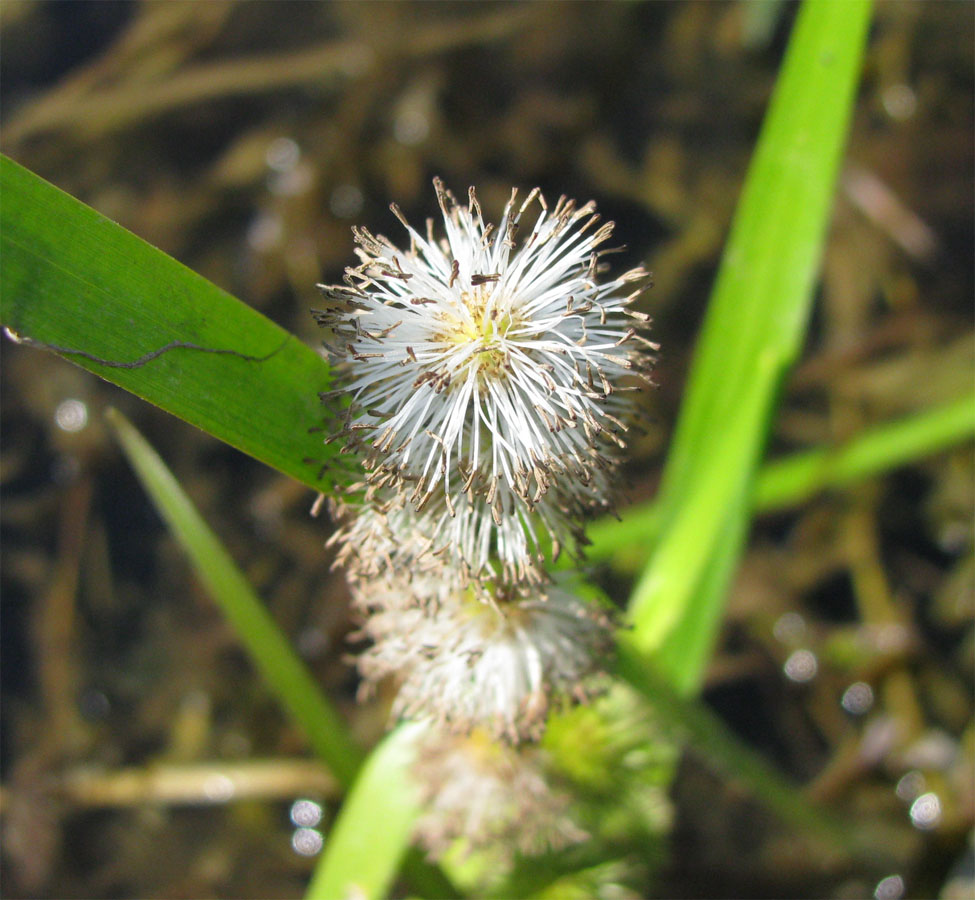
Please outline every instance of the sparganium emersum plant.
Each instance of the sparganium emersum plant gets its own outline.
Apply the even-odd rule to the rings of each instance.
[[[579,206],[563,197],[551,208],[536,188],[520,204],[513,190],[497,227],[485,223],[473,187],[464,206],[437,179],[434,183],[443,219],[443,237],[430,218],[422,235],[392,206],[410,237],[406,250],[364,228],[353,228],[360,265],[347,268],[343,285],[320,285],[327,307],[314,315],[332,334],[326,340],[340,388],[322,399],[341,398],[342,427],[330,437],[361,456],[366,481],[355,488],[357,499],[336,503],[338,561],[346,567],[371,648],[359,659],[366,685],[393,675],[401,684],[393,715],[429,721],[454,733],[485,733],[514,744],[539,738],[553,698],[584,698],[584,679],[602,669],[611,630],[607,615],[574,595],[566,578],[554,583],[545,572],[546,550],[579,552],[585,516],[612,505],[620,452],[635,411],[626,400],[648,381],[654,346],[644,335],[648,318],[632,307],[648,279],[643,267],[605,278],[613,223],[601,221],[592,202]]]

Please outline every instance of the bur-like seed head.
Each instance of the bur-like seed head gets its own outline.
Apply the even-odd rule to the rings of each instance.
[[[338,367],[347,403],[340,439],[362,454],[372,487],[402,495],[419,512],[429,506],[452,518],[463,509],[478,522],[459,528],[464,535],[475,531],[478,549],[466,562],[477,569],[482,540],[512,573],[530,564],[534,541],[528,521],[537,509],[544,528],[557,532],[563,519],[594,503],[605,503],[616,450],[623,444],[628,408],[622,397],[648,375],[650,343],[642,335],[647,318],[631,308],[647,273],[639,267],[602,283],[604,246],[612,232],[612,223],[601,223],[592,202],[581,207],[563,197],[550,209],[536,189],[519,205],[514,191],[497,228],[485,224],[473,188],[467,206],[459,204],[438,180],[435,184],[446,235],[437,239],[430,220],[424,236],[405,223],[411,243],[406,250],[362,228],[354,230],[361,265],[347,270],[344,285],[321,286],[327,307],[316,316],[333,334],[326,343]],[[540,209],[528,227],[521,222],[536,200]]]
[[[508,597],[486,605],[470,590],[448,590],[438,579],[388,577],[353,585],[354,603],[369,614],[361,633],[374,642],[358,659],[359,670],[369,684],[394,675],[401,683],[393,708],[393,716],[431,722],[446,730],[467,733],[478,728],[513,743],[539,738],[553,701],[585,699],[587,678],[602,670],[611,644],[611,622],[605,614],[562,587],[551,584],[528,598]]]
[[[507,498],[510,505],[497,518],[483,497],[462,495],[451,505],[444,494],[434,499],[418,512],[403,493],[390,488],[368,488],[363,500],[331,503],[332,516],[338,527],[328,544],[337,550],[335,563],[344,567],[352,580],[375,578],[388,572],[436,574],[453,585],[481,590],[493,583],[530,589],[548,580],[544,567],[547,551],[556,557],[563,546],[575,554],[586,541],[582,529],[583,518],[595,511],[611,511],[609,479],[602,473],[583,491],[578,485],[568,494],[558,485],[541,498],[531,512],[515,499]]]
[[[500,856],[500,862],[509,863],[516,852],[528,855],[559,849],[585,839],[587,835],[571,818],[569,796],[549,783],[539,751],[500,744],[480,730],[465,736],[442,734],[435,730],[422,742],[413,774],[420,788],[423,812],[416,823],[416,838],[433,858],[437,858],[459,841],[467,851],[486,849]]]

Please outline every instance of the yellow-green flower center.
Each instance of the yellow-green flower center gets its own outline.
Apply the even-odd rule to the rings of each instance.
[[[514,319],[509,311],[501,312],[496,305],[489,303],[490,297],[482,288],[476,287],[469,292],[465,291],[460,296],[468,315],[452,317],[444,331],[443,338],[447,343],[456,346],[472,343],[478,345],[471,362],[476,367],[479,383],[488,378],[504,378],[508,355],[504,345],[506,335],[514,323]]]

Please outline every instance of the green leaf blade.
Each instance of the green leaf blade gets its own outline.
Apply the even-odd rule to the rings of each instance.
[[[801,8],[737,209],[698,346],[665,477],[663,491],[679,491],[688,472],[695,472],[702,442],[713,428],[733,415],[741,394],[759,376],[777,388],[787,367],[794,362],[803,339],[838,170],[852,108],[871,6],[867,0],[811,0]]]
[[[901,419],[872,426],[841,445],[816,447],[767,462],[757,473],[753,494],[754,512],[766,512],[786,509],[807,501],[821,491],[844,488],[943,451],[975,437],[975,394],[969,394],[927,410],[923,410]],[[636,571],[661,532],[661,511],[659,501],[650,501],[621,510],[621,519],[608,516],[595,521],[586,532],[591,542],[586,551],[586,560],[591,563],[609,562],[618,572]]]
[[[417,791],[409,771],[416,756],[416,743],[426,726],[405,722],[384,738],[370,755],[345,801],[339,816],[329,834],[328,841],[306,894],[306,900],[343,900],[352,896],[378,900],[386,895],[405,855],[416,818],[420,811]]]
[[[818,448],[773,462],[764,467],[756,483],[754,498],[757,509],[773,509],[806,500],[818,491],[831,486],[842,487],[946,449],[975,436],[975,394],[968,395],[888,424],[873,426],[845,445],[834,448]]]
[[[839,164],[851,114],[871,9],[867,0],[807,0],[800,10],[739,203],[693,363],[688,387],[661,486],[659,524],[661,536],[630,600],[633,642],[647,658],[654,657],[677,634],[681,645],[656,661],[663,672],[688,692],[699,684],[723,608],[723,597],[741,549],[751,515],[753,485],[781,385],[802,344]]]
[[[19,339],[56,351],[67,359],[137,395],[316,490],[328,490],[331,482],[319,471],[336,452],[308,429],[322,425],[323,413],[317,394],[330,388],[329,366],[317,353],[271,321],[152,246],[5,157],[0,157],[0,321]]]
[[[110,410],[108,418],[129,461],[160,514],[189,557],[196,573],[226,617],[269,685],[307,737],[311,745],[344,786],[351,785],[361,762],[362,752],[354,743],[340,714],[324,696],[314,680],[216,536],[202,518],[167,467],[140,433],[118,411]]]

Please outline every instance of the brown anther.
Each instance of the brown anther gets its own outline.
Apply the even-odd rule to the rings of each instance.
[[[471,185],[469,188],[469,207],[472,214],[479,218],[481,217],[481,209],[478,201],[476,197],[475,188]]]
[[[500,274],[473,274],[470,279],[472,287],[480,286],[486,283],[498,281],[501,277]]]
[[[500,497],[496,498],[496,502],[491,505],[492,516],[496,526],[500,526],[502,523],[502,511],[500,501]]]
[[[409,223],[402,212],[399,206],[394,202],[390,204],[390,209],[398,220],[408,229],[410,229]]]

